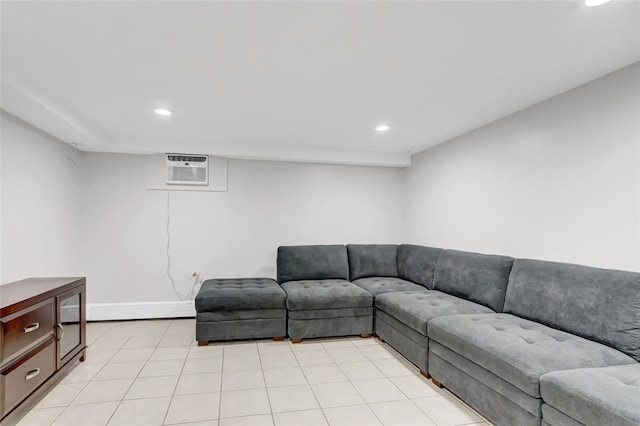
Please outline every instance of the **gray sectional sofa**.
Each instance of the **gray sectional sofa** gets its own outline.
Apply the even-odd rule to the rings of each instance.
[[[278,248],[278,284],[285,294],[286,331],[294,342],[313,337],[376,334],[417,366],[424,375],[445,386],[497,425],[537,425],[562,426],[589,425],[640,425],[640,273],[601,269],[584,266],[465,252],[412,245],[336,245],[332,246],[287,246]],[[246,338],[246,328],[238,327],[239,334],[235,335],[223,325],[224,333],[214,333],[217,325],[204,322],[200,339]],[[257,314],[245,314],[253,327],[260,327]],[[217,314],[216,318],[240,318],[235,314]],[[264,310],[264,303],[258,303],[255,311]],[[280,331],[270,321],[271,332]],[[253,306],[251,302],[244,302],[244,308]]]

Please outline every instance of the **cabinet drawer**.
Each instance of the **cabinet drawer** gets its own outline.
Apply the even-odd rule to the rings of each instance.
[[[54,300],[51,299],[17,312],[1,319],[0,324],[2,328],[2,339],[0,339],[3,343],[0,355],[0,364],[20,354],[26,348],[45,336],[53,333],[55,313],[54,304]]]
[[[55,346],[53,338],[50,342],[33,350],[26,358],[23,358],[11,365],[0,374],[2,402],[1,405],[3,413],[7,413],[52,375],[55,369]]]

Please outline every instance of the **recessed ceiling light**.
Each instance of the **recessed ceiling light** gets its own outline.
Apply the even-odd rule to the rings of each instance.
[[[377,126],[375,130],[381,133],[386,132],[390,130],[390,126],[386,124],[381,124]]]
[[[158,115],[163,116],[168,116],[172,115],[172,112],[164,108],[158,108],[153,111]]]
[[[585,5],[591,7],[599,6],[607,3],[611,1],[612,0],[585,0]]]

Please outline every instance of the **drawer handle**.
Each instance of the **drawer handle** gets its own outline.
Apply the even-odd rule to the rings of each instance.
[[[60,334],[58,338],[58,341],[62,340],[64,337],[64,330],[61,324],[59,324],[61,323],[57,324],[58,329],[60,330]]]
[[[24,328],[24,332],[27,333],[34,331],[38,329],[40,325],[39,322],[36,322]]]
[[[36,368],[36,369],[29,371],[25,377],[25,380],[30,380],[37,376],[40,372],[40,368]]]

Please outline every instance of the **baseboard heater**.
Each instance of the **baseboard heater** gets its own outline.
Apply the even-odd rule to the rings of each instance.
[[[123,320],[146,319],[171,318],[194,318],[196,314],[194,300],[188,301],[145,302],[117,303],[103,303],[87,304],[87,321],[93,321]]]

